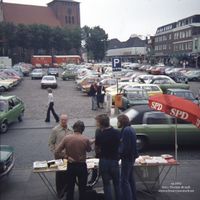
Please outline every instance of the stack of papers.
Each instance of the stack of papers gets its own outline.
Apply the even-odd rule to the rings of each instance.
[[[47,161],[35,161],[33,164],[33,169],[44,169],[48,168],[48,166]]]

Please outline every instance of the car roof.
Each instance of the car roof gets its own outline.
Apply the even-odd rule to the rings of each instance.
[[[14,95],[10,95],[12,96],[0,96],[0,100],[8,100],[14,97],[17,97]]]
[[[190,90],[184,89],[170,88],[168,89],[167,90],[167,91],[178,92],[193,92]]]

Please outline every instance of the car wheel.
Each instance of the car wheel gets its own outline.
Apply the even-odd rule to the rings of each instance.
[[[20,113],[20,115],[18,117],[18,121],[21,122],[23,121],[23,117],[24,113]]]
[[[144,151],[147,147],[148,143],[146,138],[143,136],[137,136],[137,141],[136,139],[137,147],[138,151]]]
[[[34,80],[34,77],[31,77],[32,80]]]
[[[2,133],[6,133],[8,130],[8,125],[7,121],[5,121],[1,124],[0,129],[1,134]]]

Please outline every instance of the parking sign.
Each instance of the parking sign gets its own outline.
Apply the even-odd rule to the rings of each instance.
[[[115,71],[121,71],[121,58],[112,58],[112,70]]]

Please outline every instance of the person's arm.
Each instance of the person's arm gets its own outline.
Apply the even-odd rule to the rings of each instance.
[[[55,150],[55,153],[54,154],[56,159],[58,159],[63,158],[64,154],[63,156],[63,151],[65,148],[65,137]]]
[[[86,151],[89,152],[92,150],[90,140],[88,138],[87,142],[87,146]]]
[[[56,137],[56,132],[53,128],[53,130],[49,138],[49,140],[48,144],[51,151],[52,152],[54,153],[55,151]]]

